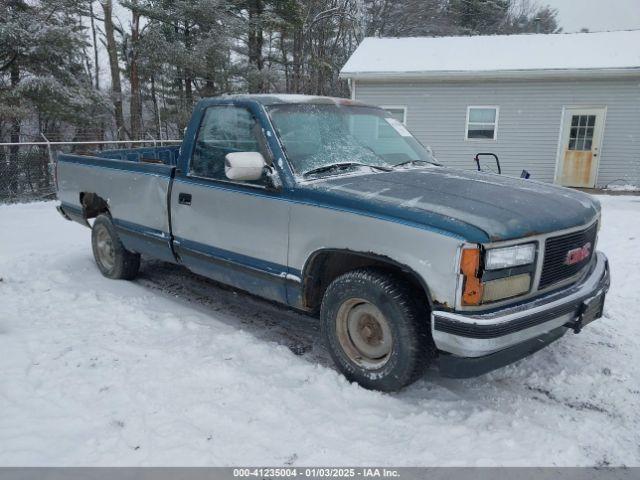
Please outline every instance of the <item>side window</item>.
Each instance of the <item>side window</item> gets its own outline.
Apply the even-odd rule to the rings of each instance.
[[[247,109],[233,106],[214,106],[207,109],[204,116],[197,135],[194,151],[190,164],[189,174],[196,176],[215,179],[227,180],[225,173],[225,155],[232,152],[256,152],[260,151],[259,145],[256,134],[256,121],[251,113]]]

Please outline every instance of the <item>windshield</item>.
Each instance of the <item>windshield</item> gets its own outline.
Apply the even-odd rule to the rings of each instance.
[[[317,104],[281,104],[267,107],[273,123],[295,172],[303,175],[329,165],[350,163],[354,166],[390,167],[411,162],[423,162],[436,163],[432,155],[406,129],[402,123],[392,118],[389,113],[381,109],[372,107]]]

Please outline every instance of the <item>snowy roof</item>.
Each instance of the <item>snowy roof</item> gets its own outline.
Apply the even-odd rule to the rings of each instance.
[[[342,78],[426,77],[495,76],[563,75],[584,73],[619,74],[640,74],[640,30],[591,33],[558,34],[497,35],[491,36],[388,38],[365,38],[349,59],[341,71]]]
[[[366,104],[347,98],[322,96],[299,94],[287,94],[268,93],[264,94],[225,94],[221,97],[240,99],[252,100],[260,103],[264,105],[293,104],[309,103],[310,104],[325,104],[348,105],[366,105]]]

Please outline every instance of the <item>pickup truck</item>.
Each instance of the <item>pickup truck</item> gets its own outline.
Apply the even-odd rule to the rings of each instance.
[[[607,257],[595,250],[601,215],[599,203],[587,194],[542,183],[486,173],[451,169],[438,164],[431,153],[399,122],[382,109],[346,99],[292,95],[236,95],[201,100],[195,108],[181,146],[109,151],[90,156],[60,154],[55,169],[61,215],[91,227],[93,253],[99,270],[110,279],[134,279],[143,255],[180,264],[203,276],[319,317],[322,338],[338,368],[348,379],[368,388],[393,392],[418,379],[428,365],[438,365],[441,375],[460,378],[479,375],[527,356],[571,331],[577,332],[601,315],[610,278]]]

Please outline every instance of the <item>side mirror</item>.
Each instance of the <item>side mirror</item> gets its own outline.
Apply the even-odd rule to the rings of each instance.
[[[225,155],[225,174],[230,180],[246,181],[259,180],[262,176],[266,162],[262,154],[258,152],[234,152]]]

